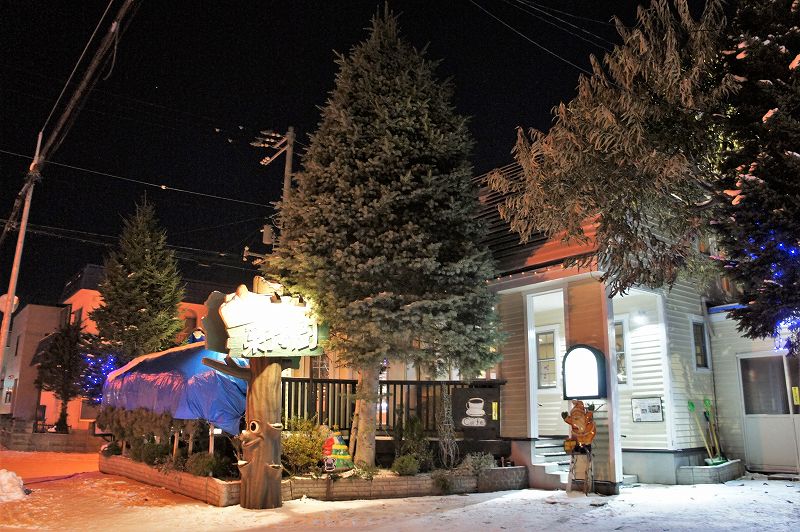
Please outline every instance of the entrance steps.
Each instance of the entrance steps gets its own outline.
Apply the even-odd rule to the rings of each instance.
[[[571,458],[563,449],[565,437],[560,436],[538,438],[535,443],[534,462],[531,467],[532,481],[533,486],[540,489],[565,490],[567,486]],[[622,487],[629,486],[638,482],[638,476],[623,474]]]

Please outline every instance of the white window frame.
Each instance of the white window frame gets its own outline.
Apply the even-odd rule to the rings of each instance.
[[[626,383],[621,383],[617,382],[617,386],[625,388],[632,386],[631,363],[630,334],[629,319],[629,314],[625,314],[614,315],[612,323],[615,327],[618,322],[622,322],[623,336],[623,347],[625,358],[625,367]]]
[[[693,362],[694,370],[697,372],[712,372],[712,359],[710,337],[708,327],[705,320],[702,316],[690,314],[688,315],[689,327],[690,353]],[[703,367],[699,367],[697,364],[695,339],[694,328],[695,323],[701,325],[703,329],[704,339],[706,351],[706,360],[707,366]]]
[[[536,378],[536,386],[539,391],[545,393],[556,391],[560,391],[561,381],[561,363],[563,359],[563,353],[559,355],[561,337],[559,324],[551,324],[535,327],[533,343],[536,345],[536,355],[535,359],[537,380]],[[539,361],[538,354],[538,335],[542,333],[549,333],[553,332],[554,350],[554,356],[556,379],[554,386],[544,387],[540,387]]]

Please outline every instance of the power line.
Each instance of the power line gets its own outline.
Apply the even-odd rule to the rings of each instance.
[[[538,8],[558,13],[571,18],[582,20],[599,24],[613,27],[615,25],[609,22],[577,15],[564,11],[548,6],[543,5],[531,0],[521,0],[525,3],[531,6],[538,6]]]
[[[99,28],[106,16],[114,1],[115,0],[109,0],[108,4],[96,26],[85,46],[70,75],[69,76],[62,89],[40,131],[44,131],[53,115],[60,101],[67,89],[70,83],[85,55]]]
[[[612,51],[607,46],[600,44],[546,18],[549,17],[568,26],[576,29],[588,35],[613,47],[615,43],[608,40],[603,37],[545,11],[532,5],[529,5],[522,0],[503,0],[503,2],[539,20],[557,28],[583,41],[607,51]],[[529,11],[532,9],[540,14]]]
[[[243,200],[212,194],[183,189],[162,184],[158,184],[117,175],[109,173],[57,162],[49,161],[50,164],[67,168],[78,171],[112,178],[128,182],[131,182],[164,190],[194,195],[255,206],[267,208],[272,208],[271,205]],[[0,149],[0,153],[2,153],[26,159],[32,159],[31,157],[18,153],[7,150]]]
[[[33,234],[56,238],[109,248],[114,247],[118,241],[118,237],[108,235],[52,226],[29,224],[26,232]],[[211,259],[230,259],[238,264],[240,260],[239,254],[235,254],[191,247],[166,244],[167,248],[175,252],[177,258],[186,261],[201,262],[213,265],[237,269],[244,271],[252,271],[252,269],[221,262],[215,262]],[[0,218],[0,222],[7,221]]]
[[[590,76],[594,74],[591,72],[583,68],[537,42],[501,19],[477,3],[473,0],[469,0],[469,2],[489,16],[521,37],[545,52],[578,70]]]

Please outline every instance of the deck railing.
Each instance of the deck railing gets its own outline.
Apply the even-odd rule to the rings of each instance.
[[[440,409],[442,394],[451,394],[455,388],[498,388],[506,382],[495,380],[457,381],[424,381],[382,380],[379,386],[377,429],[380,434],[392,434],[395,427],[404,425],[411,416],[416,416],[422,423],[424,430],[428,433],[435,433],[437,414]],[[345,430],[351,429],[355,403],[357,380],[318,379],[284,377],[282,381],[282,415],[284,426],[291,417],[316,418],[318,423]]]

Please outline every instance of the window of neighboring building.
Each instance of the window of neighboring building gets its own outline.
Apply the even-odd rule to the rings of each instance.
[[[323,354],[319,356],[310,357],[311,361],[311,374],[313,379],[328,379],[330,376],[330,362],[328,356]]]
[[[12,395],[12,390],[7,390],[5,393],[4,399],[4,403],[6,404],[10,404],[11,403]]]
[[[693,353],[695,361],[695,365],[697,369],[709,369],[710,367],[707,344],[707,340],[705,326],[702,321],[691,321],[692,329],[692,341]]]
[[[614,330],[615,348],[617,368],[617,378],[618,384],[628,384],[627,351],[627,328],[625,322],[621,320],[614,322]]]
[[[549,331],[545,332],[536,332],[536,346],[538,366],[538,388],[555,388],[557,383],[556,348],[556,331]]]
[[[18,355],[21,336],[20,334],[16,339],[14,353],[14,357],[16,357]]]

